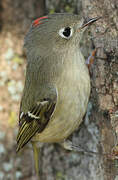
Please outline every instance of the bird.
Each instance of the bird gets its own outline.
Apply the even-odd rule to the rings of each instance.
[[[99,17],[92,18],[85,22],[83,18],[78,15],[65,13],[57,13],[40,17],[33,21],[29,30],[25,37],[24,42],[24,47],[26,50],[27,63],[26,68],[26,74],[25,83],[20,105],[19,118],[19,128],[17,138],[17,147],[16,152],[18,152],[29,142],[31,142],[33,147],[34,156],[36,173],[39,174],[39,162],[38,158],[40,149],[37,143],[56,143],[63,144],[64,148],[71,149],[71,146],[66,143],[66,140],[80,125],[86,112],[87,106],[89,99],[91,89],[89,72],[83,55],[80,50],[80,43],[84,30],[85,32],[86,27],[99,19]]]

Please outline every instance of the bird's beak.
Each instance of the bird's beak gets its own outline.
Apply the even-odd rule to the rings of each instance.
[[[90,19],[86,22],[84,22],[84,24],[79,28],[80,30],[89,25],[90,25],[96,21],[102,18],[103,17],[97,17]]]

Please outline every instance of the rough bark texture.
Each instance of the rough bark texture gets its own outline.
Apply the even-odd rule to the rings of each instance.
[[[93,37],[93,41],[95,46],[98,50],[96,56],[97,56],[95,65],[95,69],[93,70],[92,87],[92,92],[91,96],[93,100],[93,104],[98,112],[95,112],[93,108],[92,110],[94,114],[93,117],[96,117],[99,128],[100,137],[100,141],[102,148],[102,152],[109,154],[112,152],[112,148],[117,144],[117,138],[118,116],[117,117],[118,110],[118,56],[118,2],[109,0],[104,1],[89,1],[85,0],[87,1],[83,1],[84,13],[93,16],[103,16],[102,20],[98,22],[98,26],[95,30],[92,26],[91,30]],[[113,161],[107,159],[103,156],[104,175],[103,179],[108,180],[115,179],[115,175],[117,174],[117,169],[113,165]]]
[[[16,116],[18,112],[18,105],[19,100],[11,90],[11,83],[12,81],[12,89],[15,82],[15,88],[18,82],[24,79],[24,59],[22,48],[24,35],[33,19],[48,12],[75,12],[83,15],[89,17],[103,16],[103,18],[90,27],[88,31],[86,32],[82,42],[82,51],[86,59],[88,57],[94,48],[97,48],[96,58],[93,66],[91,69],[91,78],[92,90],[87,112],[84,123],[81,126],[72,136],[73,144],[81,146],[86,151],[90,151],[99,152],[99,154],[68,152],[58,145],[52,145],[45,144],[42,149],[40,155],[40,170],[41,180],[117,180],[117,166],[115,166],[116,160],[113,160],[111,154],[113,147],[117,144],[118,128],[118,1],[114,0],[93,0],[95,1],[89,0],[59,1],[47,0],[46,3],[42,0],[39,1],[35,0],[26,1],[22,0],[0,0],[0,44],[2,44],[0,62],[0,77],[2,84],[0,83],[0,132],[0,163],[0,180],[5,179],[3,180],[11,179],[9,180],[18,179],[25,180],[36,179],[33,170],[32,150],[30,146],[25,148],[20,155],[15,155],[15,144],[16,132],[14,122],[16,120]],[[18,85],[18,93],[20,96],[22,89],[20,92]],[[108,155],[102,155],[103,153]],[[14,108],[15,114],[13,111]]]

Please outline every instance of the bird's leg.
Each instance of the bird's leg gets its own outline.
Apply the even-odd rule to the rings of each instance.
[[[36,142],[32,142],[33,152],[34,158],[35,170],[38,177],[38,180],[40,180],[39,173],[39,157],[40,147],[37,147],[37,146]]]
[[[72,141],[68,140],[64,140],[61,144],[60,142],[61,147],[62,145],[64,149],[72,151],[80,152],[85,151],[79,146],[73,145]]]
[[[65,140],[59,144],[63,147],[63,148],[67,150],[71,150],[72,151],[73,150],[72,146],[73,146],[71,141],[69,140]]]
[[[87,154],[93,154],[91,155],[95,154],[98,155],[96,154],[100,155],[99,154],[98,152],[90,151],[88,149],[88,151],[81,147],[82,146],[77,145],[73,145],[73,143],[69,140],[64,140],[61,144],[60,142],[61,147],[62,145],[64,149],[77,152]]]

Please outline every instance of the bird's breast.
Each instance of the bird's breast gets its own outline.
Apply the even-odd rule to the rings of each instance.
[[[66,65],[65,66],[63,71],[61,75],[57,79],[55,83],[55,85],[57,89],[57,94],[58,94],[56,107],[52,116],[46,128],[39,134],[34,137],[36,137],[35,139],[40,141],[41,142],[59,142],[64,140],[65,139],[79,126],[86,111],[88,101],[90,92],[90,81],[87,67],[86,66],[83,59],[82,64],[80,64],[77,58],[77,56],[70,64]],[[82,56],[80,57],[79,55],[79,58],[84,58]]]

